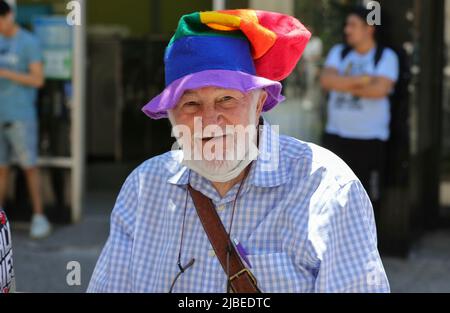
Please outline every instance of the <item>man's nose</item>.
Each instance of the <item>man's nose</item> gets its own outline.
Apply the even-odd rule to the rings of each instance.
[[[212,106],[205,106],[204,110],[202,115],[203,127],[205,127],[209,125],[220,125],[220,123],[222,119],[220,112],[219,112]]]

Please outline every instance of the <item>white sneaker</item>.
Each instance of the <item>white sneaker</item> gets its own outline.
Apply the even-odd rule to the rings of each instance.
[[[46,237],[50,234],[51,230],[51,226],[45,215],[41,214],[34,214],[32,218],[30,232],[30,237],[33,239],[41,239]]]

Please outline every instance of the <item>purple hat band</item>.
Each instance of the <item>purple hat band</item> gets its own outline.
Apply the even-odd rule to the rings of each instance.
[[[174,81],[166,87],[164,91],[153,99],[143,107],[142,111],[148,116],[153,119],[167,118],[167,111],[174,108],[186,90],[192,90],[207,87],[215,87],[238,90],[244,93],[258,89],[265,89],[268,95],[267,99],[263,107],[263,112],[268,111],[285,99],[281,94],[282,86],[280,82],[275,81],[238,71],[224,70],[207,70],[187,75]]]

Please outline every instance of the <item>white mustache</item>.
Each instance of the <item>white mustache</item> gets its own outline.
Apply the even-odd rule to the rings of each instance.
[[[236,133],[231,129],[225,130],[220,130],[208,132],[207,133],[211,134],[210,136],[206,135],[205,132],[198,133],[194,133],[193,136],[193,138],[198,140],[209,139],[216,139],[229,136],[234,136],[235,134]]]

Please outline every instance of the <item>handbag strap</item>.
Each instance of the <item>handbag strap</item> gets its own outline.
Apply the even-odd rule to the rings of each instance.
[[[197,213],[210,242],[221,265],[226,274],[229,275],[230,285],[234,293],[261,293],[256,280],[252,273],[246,268],[238,254],[234,245],[230,242],[229,237],[223,224],[211,200],[200,192],[192,188],[192,186],[188,185],[188,189],[193,200]],[[229,263],[227,263],[228,254],[229,252]],[[228,274],[227,265],[229,266],[229,272]]]

